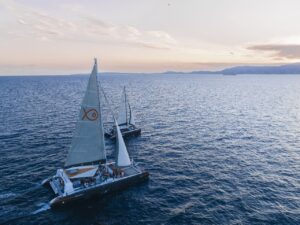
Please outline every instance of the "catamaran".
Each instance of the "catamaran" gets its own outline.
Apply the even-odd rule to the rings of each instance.
[[[134,116],[134,115],[127,96],[125,87],[124,85],[123,92],[121,98],[121,103],[119,108],[118,123],[119,128],[120,126],[121,133],[123,137],[136,136],[141,134],[141,128],[136,127]],[[104,134],[106,136],[112,139],[116,139],[116,128],[117,127],[113,126],[114,127]]]
[[[90,75],[85,95],[82,102],[80,111],[72,141],[67,157],[64,168],[58,169],[55,175],[43,181],[43,185],[50,185],[56,197],[50,201],[50,207],[60,206],[72,201],[80,199],[85,199],[95,195],[103,195],[115,191],[120,190],[137,183],[147,180],[150,174],[139,166],[130,158],[117,121],[114,119],[116,130],[116,162],[107,162],[106,152],[101,111],[101,107],[97,79],[97,62],[95,58],[93,69]]]

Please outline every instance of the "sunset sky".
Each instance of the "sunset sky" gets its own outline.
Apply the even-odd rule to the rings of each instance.
[[[282,64],[300,62],[300,1],[296,0],[180,0],[123,0],[89,1],[53,0],[49,1],[31,0],[0,0],[0,75],[39,74],[67,74],[89,72],[94,57],[98,58],[100,66],[99,71],[138,72],[161,72],[169,70],[183,71],[204,70],[216,70],[237,65]]]

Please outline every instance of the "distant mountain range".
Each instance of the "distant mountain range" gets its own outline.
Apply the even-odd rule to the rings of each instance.
[[[221,75],[219,74],[228,75],[249,74],[299,74],[300,76],[300,63],[295,63],[293,64],[289,64],[277,66],[239,66],[228,68],[223,70],[215,71],[211,71],[203,70],[187,72],[173,71],[168,71],[160,73],[147,73],[143,72],[139,73],[119,72],[102,72],[103,74],[110,75],[122,75],[143,74],[151,75],[160,74],[197,74],[210,75],[208,74],[217,75]],[[86,74],[71,74],[74,75],[80,76],[84,75],[88,75]]]
[[[300,74],[300,63],[295,63],[297,64],[290,64],[278,66],[239,66],[226,69],[222,70],[221,73],[225,75],[245,74]]]
[[[248,74],[300,74],[300,63],[296,63],[294,64],[289,64],[277,66],[239,66],[233,67],[218,71],[200,71],[184,72],[168,71],[163,74],[220,74],[227,75]]]

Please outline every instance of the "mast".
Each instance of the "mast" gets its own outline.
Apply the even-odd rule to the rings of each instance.
[[[86,91],[83,99],[81,104],[81,108],[79,113],[77,122],[74,134],[72,140],[71,146],[68,153],[65,165],[67,167],[71,166],[97,162],[102,161],[106,161],[106,155],[104,138],[103,125],[101,111],[98,85],[97,78],[97,61],[95,58],[93,69],[90,75]]]

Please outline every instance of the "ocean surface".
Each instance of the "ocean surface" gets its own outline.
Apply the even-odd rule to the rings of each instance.
[[[70,143],[81,101],[87,82],[87,76],[9,77],[0,77],[0,224],[121,224],[255,224],[300,224],[300,75],[243,75],[239,76],[199,75],[101,75],[99,80],[116,112],[119,103],[123,84],[127,87],[128,95],[138,124],[142,129],[142,135],[126,141],[130,156],[150,172],[150,181],[103,198],[94,199],[60,209],[50,210],[48,203],[54,196],[50,190],[41,186],[42,180],[55,174],[56,170],[63,166]],[[110,161],[114,159],[114,142],[107,140],[107,149]],[[102,97],[104,121],[110,122],[112,118]],[[109,122],[104,127],[109,128]]]

